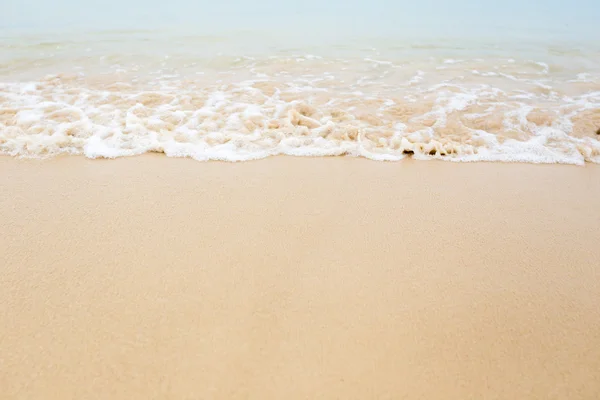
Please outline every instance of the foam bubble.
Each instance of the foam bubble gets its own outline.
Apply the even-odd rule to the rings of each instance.
[[[365,57],[360,60],[328,58],[311,55],[296,55],[288,57],[237,57],[226,67],[220,64],[216,70],[198,70],[194,63],[187,63],[185,68],[165,68],[143,75],[139,65],[114,64],[100,75],[84,69],[73,75],[52,75],[36,80],[7,80],[0,84],[0,153],[25,157],[45,157],[63,154],[79,154],[91,158],[111,158],[158,152],[174,157],[189,157],[199,160],[245,161],[277,155],[312,156],[348,155],[382,161],[395,161],[409,156],[419,159],[437,159],[460,162],[489,161],[580,164],[600,161],[600,143],[595,133],[600,125],[600,91],[581,84],[596,83],[597,75],[592,71],[575,71],[571,74],[554,75],[548,63],[511,60],[505,65],[493,60],[432,59],[425,63],[406,63],[399,69],[396,61]]]

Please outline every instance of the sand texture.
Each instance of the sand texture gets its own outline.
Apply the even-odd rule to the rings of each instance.
[[[420,162],[383,163],[351,158],[303,158],[281,157],[247,163],[206,163],[153,155],[123,159],[95,161],[73,156],[37,162],[0,157],[0,400],[137,399],[599,399],[600,390],[600,166],[575,167],[550,165]]]

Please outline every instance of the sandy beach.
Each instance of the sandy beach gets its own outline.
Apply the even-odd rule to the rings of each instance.
[[[352,158],[306,158],[280,157],[245,163],[199,162],[153,155],[113,160],[90,160],[78,156],[39,161],[0,157],[0,398],[4,400],[29,399],[441,399],[598,399],[600,388],[600,166],[422,162],[409,160],[391,164]]]

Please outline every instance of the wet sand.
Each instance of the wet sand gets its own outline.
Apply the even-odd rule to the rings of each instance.
[[[600,388],[600,165],[577,166],[419,162],[384,163],[352,158],[279,158],[235,164],[199,162],[150,155],[116,160],[88,160],[77,156],[37,162],[0,157],[0,250],[0,399],[283,399],[598,399]]]

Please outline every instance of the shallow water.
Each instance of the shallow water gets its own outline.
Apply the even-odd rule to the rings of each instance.
[[[273,2],[212,4],[179,0],[168,2],[62,2],[32,6],[10,0],[2,5],[0,53],[0,153],[18,156],[42,157],[60,154],[84,154],[89,157],[113,157],[155,152],[204,160],[215,159],[234,161],[261,158],[277,154],[304,155],[354,155],[379,160],[396,160],[409,156],[422,159],[437,158],[455,161],[504,161],[572,163],[600,162],[600,144],[596,131],[600,126],[600,35],[594,29],[600,6],[582,0],[568,5],[555,2],[522,5],[512,0],[499,5],[463,1],[450,5],[439,2],[328,2]]]

